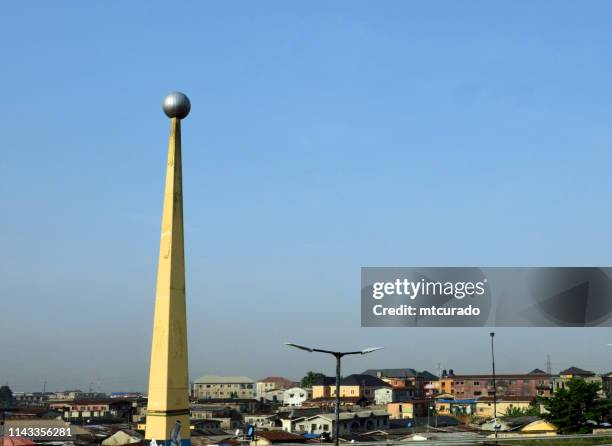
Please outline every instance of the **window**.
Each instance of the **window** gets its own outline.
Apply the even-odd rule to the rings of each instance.
[[[473,385],[476,386],[480,386],[480,381],[473,381]]]
[[[325,431],[329,431],[329,426],[328,424],[324,424],[323,426],[323,430]]]

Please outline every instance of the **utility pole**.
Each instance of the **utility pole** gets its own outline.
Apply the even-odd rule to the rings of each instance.
[[[332,355],[336,358],[336,369],[335,392],[335,425],[333,426],[334,430],[334,445],[339,446],[339,435],[340,413],[340,387],[341,365],[341,359],[343,356],[360,354],[363,355],[371,353],[384,347],[379,347],[367,348],[360,351],[341,352],[337,352],[329,350],[325,350],[316,348],[312,348],[293,343],[285,343],[285,345],[310,352],[315,352],[324,353]]]
[[[497,424],[497,406],[496,408],[497,400],[496,378],[495,369],[494,343],[495,332],[490,332],[491,342],[491,350],[492,366],[493,388],[493,402],[494,420],[495,440],[497,444],[498,431]]]

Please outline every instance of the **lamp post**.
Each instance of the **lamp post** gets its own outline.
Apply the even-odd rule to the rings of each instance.
[[[495,369],[494,344],[494,339],[495,333],[491,331],[490,335],[491,339],[491,349],[492,365],[493,387],[493,406],[494,422],[495,440],[497,444],[498,431],[497,416],[497,409],[496,405],[497,401],[496,378]]]
[[[335,394],[335,415],[334,438],[334,445],[338,446],[339,442],[339,429],[340,407],[340,384],[341,362],[341,357],[349,355],[358,355],[356,354],[364,355],[381,349],[384,347],[377,347],[367,348],[360,351],[338,352],[316,348],[312,348],[297,344],[287,342],[285,345],[309,352],[316,352],[330,354],[336,358],[336,380],[335,385],[336,389]]]

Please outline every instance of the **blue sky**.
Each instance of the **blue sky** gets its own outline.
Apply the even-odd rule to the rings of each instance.
[[[487,329],[363,329],[359,327],[359,267],[364,266],[499,266],[610,265],[612,258],[611,203],[612,187],[612,37],[609,2],[518,1],[496,2],[315,1],[291,2],[113,2],[11,2],[0,5],[2,175],[0,179],[4,211],[0,220],[0,291],[1,379],[17,390],[38,390],[47,379],[47,388],[88,387],[119,390],[146,389],[168,125],[159,105],[167,91],[182,90],[192,99],[192,112],[183,125],[190,357],[192,379],[203,374],[286,375],[297,379],[310,369],[332,373],[333,365],[326,359],[283,348],[284,340],[343,348],[384,345],[386,350],[347,362],[347,373],[373,367],[411,367],[434,370],[437,364],[466,373],[488,370]],[[499,332],[499,370],[522,371],[545,367],[546,354],[551,354],[554,370],[572,365],[604,371],[612,368],[611,335],[602,329],[506,329]]]

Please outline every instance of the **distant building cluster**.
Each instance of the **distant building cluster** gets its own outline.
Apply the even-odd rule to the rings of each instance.
[[[495,427],[517,435],[556,434],[556,428],[536,415],[516,417],[524,411],[542,411],[537,398],[548,397],[567,387],[570,380],[577,378],[600,384],[600,398],[612,398],[612,374],[599,374],[576,367],[570,367],[557,374],[550,374],[538,369],[522,374],[472,374],[443,370],[438,375],[410,368],[372,369],[342,377],[339,383],[340,416],[339,433],[345,441],[404,440],[423,432],[451,435],[455,432],[479,436],[489,435],[493,425],[490,421],[497,415]],[[336,378],[319,375],[306,387],[291,379],[275,376],[255,380],[245,376],[204,375],[191,382],[191,401],[192,445],[208,445],[217,444],[238,445],[250,441],[252,446],[286,443],[328,442],[335,429]],[[102,393],[68,390],[60,392],[14,392],[10,406],[2,408],[5,421],[3,428],[36,425],[73,426],[79,444],[144,444],[143,433],[146,420],[146,395],[135,392]],[[245,440],[244,433],[247,426],[255,427],[256,438]]]

